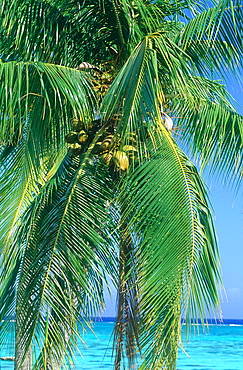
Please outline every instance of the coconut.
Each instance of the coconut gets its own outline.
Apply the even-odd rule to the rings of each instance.
[[[129,160],[127,154],[123,151],[119,151],[119,150],[114,153],[112,158],[113,162],[117,168],[118,169],[122,171],[126,171],[128,168],[129,164]]]
[[[101,147],[102,142],[96,142],[96,143],[92,149],[92,153],[94,154],[98,154],[102,152],[103,151]]]
[[[84,144],[86,141],[88,137],[88,136],[84,130],[81,130],[78,134],[77,136],[78,140],[79,143]]]
[[[77,119],[73,119],[72,124],[72,129],[77,132],[78,132],[82,129],[84,128],[84,123],[81,121]]]
[[[78,143],[72,143],[74,144],[70,144],[70,147],[72,154],[76,155],[80,154],[82,150],[82,146]]]
[[[68,143],[73,144],[71,143],[76,143],[78,141],[78,137],[76,133],[77,132],[73,132],[73,131],[71,132],[65,136],[65,141]]]
[[[102,151],[108,150],[111,147],[113,139],[113,135],[109,135],[102,141],[101,146]]]

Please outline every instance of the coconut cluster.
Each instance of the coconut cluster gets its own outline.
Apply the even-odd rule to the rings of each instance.
[[[137,134],[130,133],[126,141],[126,144],[122,145],[119,135],[116,135],[112,127],[110,127],[101,135],[91,149],[92,154],[93,154],[100,158],[102,162],[108,166],[116,171],[123,172],[128,170],[129,164],[133,163],[137,158],[137,153],[138,151],[136,147],[137,139]],[[69,145],[71,151],[73,155],[78,155],[84,150],[84,146],[88,147],[94,136],[94,133],[88,132],[85,128],[84,124],[80,121],[75,121],[74,119],[72,126],[72,131],[65,136],[65,140]]]
[[[81,153],[85,144],[86,144],[89,136],[87,131],[85,130],[84,125],[81,120],[73,120],[72,125],[72,131],[65,136],[65,140],[69,145],[72,154],[77,155]]]
[[[95,144],[92,150],[92,153],[98,155],[102,161],[104,163],[116,171],[122,172],[127,171],[129,166],[137,157],[137,150],[135,144],[136,142],[135,135],[131,134],[128,140],[128,144],[122,146],[120,140],[119,136],[107,132],[102,135],[99,141]]]

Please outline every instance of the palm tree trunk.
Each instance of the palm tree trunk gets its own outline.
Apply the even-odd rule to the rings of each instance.
[[[118,307],[117,318],[115,328],[116,356],[115,363],[115,370],[120,370],[122,361],[124,357],[127,357],[131,368],[135,361],[136,357],[136,349],[138,341],[138,292],[136,282],[137,278],[134,263],[134,259],[133,257],[135,253],[133,241],[126,222],[121,221],[120,226],[120,256],[119,277],[118,300]]]

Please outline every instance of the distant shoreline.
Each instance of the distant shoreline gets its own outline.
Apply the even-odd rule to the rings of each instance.
[[[215,325],[219,326],[220,325],[239,326],[243,326],[243,319],[225,319],[221,320],[217,319],[209,319],[205,320],[205,326],[207,322],[207,325]],[[116,317],[95,317],[97,318],[92,318],[91,321],[95,323],[103,323],[101,322],[108,323],[115,323],[116,321]],[[194,320],[190,323],[193,325],[200,325],[202,321],[198,320]],[[14,317],[7,320],[9,320],[13,322],[15,321]],[[184,321],[182,321],[182,324],[184,324]],[[6,320],[1,320],[4,321]]]
[[[237,326],[235,325],[243,326],[243,319],[225,319],[221,320],[217,319],[207,319],[208,326],[209,325],[226,325]],[[98,318],[93,318],[93,320],[91,321],[98,322],[110,322],[112,323],[116,321],[116,318],[114,317],[96,317]],[[198,322],[193,321],[192,324],[199,324],[201,323],[199,319]]]

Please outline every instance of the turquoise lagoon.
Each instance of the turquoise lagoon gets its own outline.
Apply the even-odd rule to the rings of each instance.
[[[178,370],[243,370],[243,320],[226,320],[225,324],[214,325],[210,325],[206,332],[199,331],[197,335],[191,334],[190,338],[185,347],[187,355],[182,351],[179,351],[179,357],[177,367]],[[73,370],[113,370],[113,363],[111,358],[112,354],[112,340],[111,338],[114,327],[114,323],[112,319],[106,318],[95,323],[95,331],[96,335],[89,331],[83,333],[87,348],[79,341],[79,353],[77,353],[76,360]],[[0,363],[0,370],[13,370],[13,362],[1,360]],[[6,349],[1,352],[0,356],[11,356],[11,349],[9,343]]]

